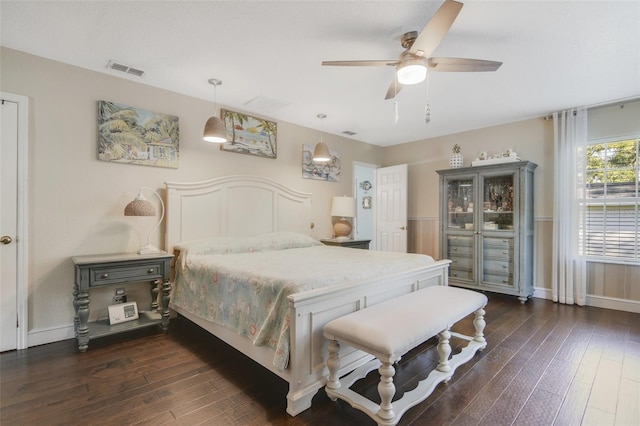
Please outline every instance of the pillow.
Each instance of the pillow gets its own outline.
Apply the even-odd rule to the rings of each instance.
[[[185,254],[197,255],[234,254],[261,251],[266,251],[308,247],[317,245],[321,245],[321,243],[306,235],[293,232],[274,232],[260,235],[256,237],[218,237],[192,241],[181,243],[175,247]]]
[[[276,232],[272,233],[262,234],[256,237],[260,241],[262,250],[276,250],[296,248],[301,248],[322,245],[320,242],[307,235],[294,232]]]
[[[190,255],[208,255],[253,252],[254,251],[260,251],[260,241],[253,237],[217,237],[180,243],[177,248]]]

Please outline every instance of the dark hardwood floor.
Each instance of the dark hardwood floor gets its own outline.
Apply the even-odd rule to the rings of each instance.
[[[172,320],[169,334],[165,336],[154,329],[90,341],[87,353],[78,353],[75,339],[0,354],[0,421],[1,425],[122,425],[126,424],[173,425],[364,425],[373,423],[368,417],[344,403],[330,401],[322,389],[314,398],[312,407],[294,418],[285,413],[286,383],[185,319]],[[440,384],[429,398],[406,413],[399,424],[428,425],[552,425],[640,425],[640,314],[586,307],[566,306],[535,298],[523,306],[513,297],[488,294],[486,338],[489,346],[458,370],[449,384]],[[397,398],[410,389],[434,367],[436,362],[435,339],[431,339],[405,356],[396,370]],[[373,372],[355,386],[372,399],[377,397],[377,373]],[[470,317],[454,327],[456,331],[472,334]],[[452,339],[452,344],[463,344]]]

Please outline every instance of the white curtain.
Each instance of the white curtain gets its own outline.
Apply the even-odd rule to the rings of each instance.
[[[584,200],[584,179],[583,150],[587,142],[587,110],[581,109],[565,111],[553,114],[554,132],[554,191],[553,224],[552,285],[553,300],[560,303],[586,305],[586,261],[580,250],[579,231],[583,215],[581,200]]]

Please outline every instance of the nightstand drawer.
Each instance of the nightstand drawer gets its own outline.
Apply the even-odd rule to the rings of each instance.
[[[149,263],[134,265],[125,265],[117,267],[112,266],[106,267],[90,268],[90,278],[89,285],[92,287],[104,285],[108,285],[120,282],[131,282],[136,280],[145,281],[155,279],[159,279],[163,277],[163,262],[149,262]]]

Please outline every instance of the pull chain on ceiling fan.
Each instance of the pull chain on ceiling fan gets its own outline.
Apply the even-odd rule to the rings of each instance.
[[[441,42],[463,7],[462,3],[451,0],[446,0],[427,23],[421,32],[413,31],[405,33],[402,37],[401,44],[405,51],[401,53],[397,60],[360,60],[338,61],[323,61],[322,66],[396,66],[396,76],[387,91],[385,99],[394,98],[404,85],[417,84],[426,78],[427,70],[435,72],[480,72],[495,71],[501,66],[503,62],[465,58],[431,57],[433,52]]]

